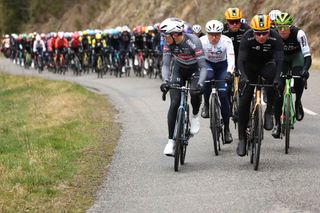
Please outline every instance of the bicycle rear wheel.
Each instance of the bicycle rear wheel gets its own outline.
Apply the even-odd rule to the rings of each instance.
[[[253,148],[253,162],[254,170],[258,170],[259,163],[260,157],[260,153],[261,143],[263,135],[263,129],[262,131],[263,126],[262,121],[262,109],[261,105],[258,105],[254,116],[254,132],[253,145],[252,150]]]
[[[183,109],[179,109],[178,112],[175,127],[175,132],[174,136],[175,140],[175,145],[174,162],[174,170],[177,171],[179,170],[179,162],[181,154],[181,148],[183,141],[183,127],[184,111]]]
[[[288,154],[288,150],[290,145],[290,131],[291,127],[290,122],[291,118],[290,105],[290,97],[287,95],[285,99],[285,110],[284,108],[285,112],[284,111],[285,119],[285,154]]]
[[[218,122],[216,122],[220,119],[219,117],[219,113],[216,111],[218,110],[215,103],[217,100],[216,101],[217,96],[213,94],[211,95],[210,108],[210,112],[209,110],[210,116],[210,127],[213,139],[213,143],[214,151],[215,155],[218,155]]]

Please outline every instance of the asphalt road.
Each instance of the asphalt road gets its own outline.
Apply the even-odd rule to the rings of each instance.
[[[320,212],[320,130],[319,125],[320,101],[319,72],[312,72],[303,99],[303,104],[306,109],[304,121],[296,123],[291,138],[291,147],[288,155],[284,154],[284,140],[276,140],[271,137],[271,132],[265,131],[265,137],[262,147],[259,171],[254,171],[248,157],[239,158],[236,154],[237,137],[233,128],[234,142],[229,145],[224,145],[219,156],[214,155],[208,120],[202,119],[200,133],[190,140],[186,158],[186,163],[179,172],[174,172],[173,165],[173,158],[164,156],[162,152],[167,141],[167,128],[166,119],[169,101],[163,102],[159,88],[160,80],[141,79],[133,77],[117,79],[109,76],[99,79],[94,74],[78,77],[74,77],[69,73],[65,76],[44,72],[41,76],[48,79],[65,80],[76,82],[92,90],[103,94],[110,99],[119,111],[118,119],[123,125],[119,142],[100,189],[96,194],[95,203],[87,212]],[[6,60],[0,59],[0,70],[5,70],[15,74],[40,76],[36,71],[23,69]]]

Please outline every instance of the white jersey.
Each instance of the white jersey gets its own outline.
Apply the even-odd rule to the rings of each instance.
[[[43,40],[37,41],[35,39],[33,46],[33,52],[37,52],[37,49],[40,48],[41,48],[44,53],[46,50],[45,44]]]
[[[235,57],[233,44],[231,39],[225,35],[221,35],[221,37],[218,43],[214,45],[211,44],[208,39],[208,35],[205,35],[200,38],[203,48],[205,55],[206,60],[207,60],[214,63],[221,62],[227,60],[228,68],[227,66],[227,71],[231,73],[233,73],[235,66]]]

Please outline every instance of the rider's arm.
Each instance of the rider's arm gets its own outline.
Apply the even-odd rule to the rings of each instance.
[[[43,40],[41,40],[41,44],[43,52],[46,52],[46,46]]]
[[[36,41],[34,41],[33,46],[33,51],[34,53],[37,52],[36,45],[37,47]]]
[[[248,54],[248,42],[246,36],[243,36],[241,40],[238,55],[238,68],[243,79],[247,79],[247,75],[245,73],[245,64],[247,60]]]
[[[300,30],[299,30],[297,35],[297,39],[300,44],[301,50],[304,57],[304,65],[303,69],[305,70],[309,70],[310,67],[312,62],[311,55],[310,47],[309,47],[306,35],[305,35],[304,31]]]
[[[203,49],[202,44],[199,38],[195,39],[197,40],[194,40],[195,47],[194,51],[195,50],[196,59],[199,67],[200,73],[198,84],[199,84],[203,85],[205,80],[206,80],[207,76],[207,72],[205,59],[205,55]]]
[[[276,74],[274,78],[274,80],[276,80],[280,78],[281,71],[282,71],[284,56],[284,45],[282,40],[280,36],[281,35],[275,34],[276,39],[273,51],[273,56],[275,60],[276,64]]]
[[[168,82],[170,78],[170,65],[172,57],[172,55],[170,49],[166,44],[163,49],[163,59],[162,74],[162,78],[163,80]]]
[[[234,72],[235,64],[235,58],[234,47],[231,39],[229,38],[227,38],[226,44],[227,60],[228,66],[227,68],[227,72],[233,73]]]

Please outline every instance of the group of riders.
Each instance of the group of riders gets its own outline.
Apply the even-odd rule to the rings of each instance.
[[[76,70],[76,74],[80,74],[91,71],[96,72],[101,71],[105,73],[109,71],[119,77],[124,73],[134,69],[137,75],[142,76],[148,72],[155,77],[160,77],[162,53],[161,40],[159,29],[160,23],[148,26],[135,26],[132,30],[126,25],[104,30],[89,30],[70,32],[61,32],[39,33],[37,32],[25,34],[5,34],[2,43],[2,51],[6,57],[11,58],[13,62],[27,68],[32,67],[56,71],[62,68],[66,70],[69,68]]]
[[[136,26],[131,30],[127,25],[105,30],[88,30],[73,32],[62,32],[19,34],[5,35],[1,49],[5,56],[11,58],[14,63],[27,67],[31,66],[52,68],[55,72],[59,67],[73,67],[80,74],[90,69],[94,72],[102,72],[98,64],[102,64],[103,72],[112,71],[118,76],[133,69],[138,76],[143,76],[147,71],[154,72],[155,77],[159,76],[163,81],[160,86],[161,92],[167,92],[171,84],[183,86],[189,80],[191,88],[190,92],[192,109],[190,134],[197,134],[200,128],[200,115],[204,118],[209,118],[209,101],[211,90],[211,85],[204,82],[208,80],[221,80],[216,84],[221,105],[221,113],[224,126],[225,143],[230,144],[233,140],[230,130],[231,102],[231,91],[234,77],[240,77],[238,88],[240,96],[238,114],[238,133],[239,141],[236,154],[243,157],[246,153],[246,133],[250,110],[250,104],[253,96],[254,88],[246,86],[249,82],[255,84],[259,75],[269,84],[274,86],[264,90],[267,104],[264,116],[264,128],[272,131],[273,138],[280,138],[280,120],[283,97],[284,81],[280,76],[291,70],[293,75],[302,77],[294,80],[294,90],[296,95],[295,106],[296,120],[301,121],[304,116],[301,100],[311,64],[311,54],[306,35],[303,31],[293,24],[293,17],[288,13],[273,9],[268,15],[260,14],[254,16],[248,25],[239,8],[228,8],[224,15],[225,23],[218,20],[211,20],[206,23],[204,32],[199,24],[191,25],[178,18],[167,18],[163,22],[148,26]],[[171,157],[174,153],[175,142],[173,137],[177,112],[180,101],[180,93],[176,90],[170,90],[171,101],[168,113],[168,142],[163,153]],[[203,95],[204,103],[200,114],[200,109]],[[78,61],[78,66],[74,67],[76,61]]]
[[[247,128],[249,119],[250,107],[254,92],[254,88],[247,85],[251,83],[256,83],[260,77],[268,84],[273,86],[264,88],[265,101],[267,106],[264,115],[264,129],[271,131],[274,138],[280,138],[280,118],[282,111],[284,80],[281,76],[291,71],[293,76],[301,76],[294,79],[295,103],[295,112],[296,120],[301,121],[304,116],[301,100],[306,81],[309,77],[309,69],[311,65],[311,54],[306,35],[303,31],[293,24],[293,17],[288,13],[273,9],[268,15],[264,14],[255,15],[247,25],[243,18],[242,11],[238,8],[228,8],[224,13],[225,24],[218,20],[209,20],[205,26],[205,34],[201,32],[201,25],[193,25],[194,35],[183,32],[185,21],[178,18],[167,18],[159,26],[164,39],[162,75],[163,81],[160,87],[161,91],[167,93],[171,85],[183,86],[189,80],[192,110],[190,134],[197,134],[200,128],[200,115],[204,118],[209,118],[209,101],[211,90],[211,85],[208,80],[218,80],[217,86],[221,107],[221,113],[224,126],[225,143],[230,144],[233,140],[229,126],[231,114],[231,95],[230,88],[236,88],[232,85],[234,77],[240,77],[237,87],[240,93],[238,112],[238,133],[239,141],[236,152],[240,157],[247,154]],[[176,90],[170,90],[171,101],[168,113],[168,141],[163,153],[168,156],[173,156],[175,147],[174,132],[177,112],[180,102],[180,92]],[[204,100],[203,108],[200,113],[200,108],[203,94]]]

